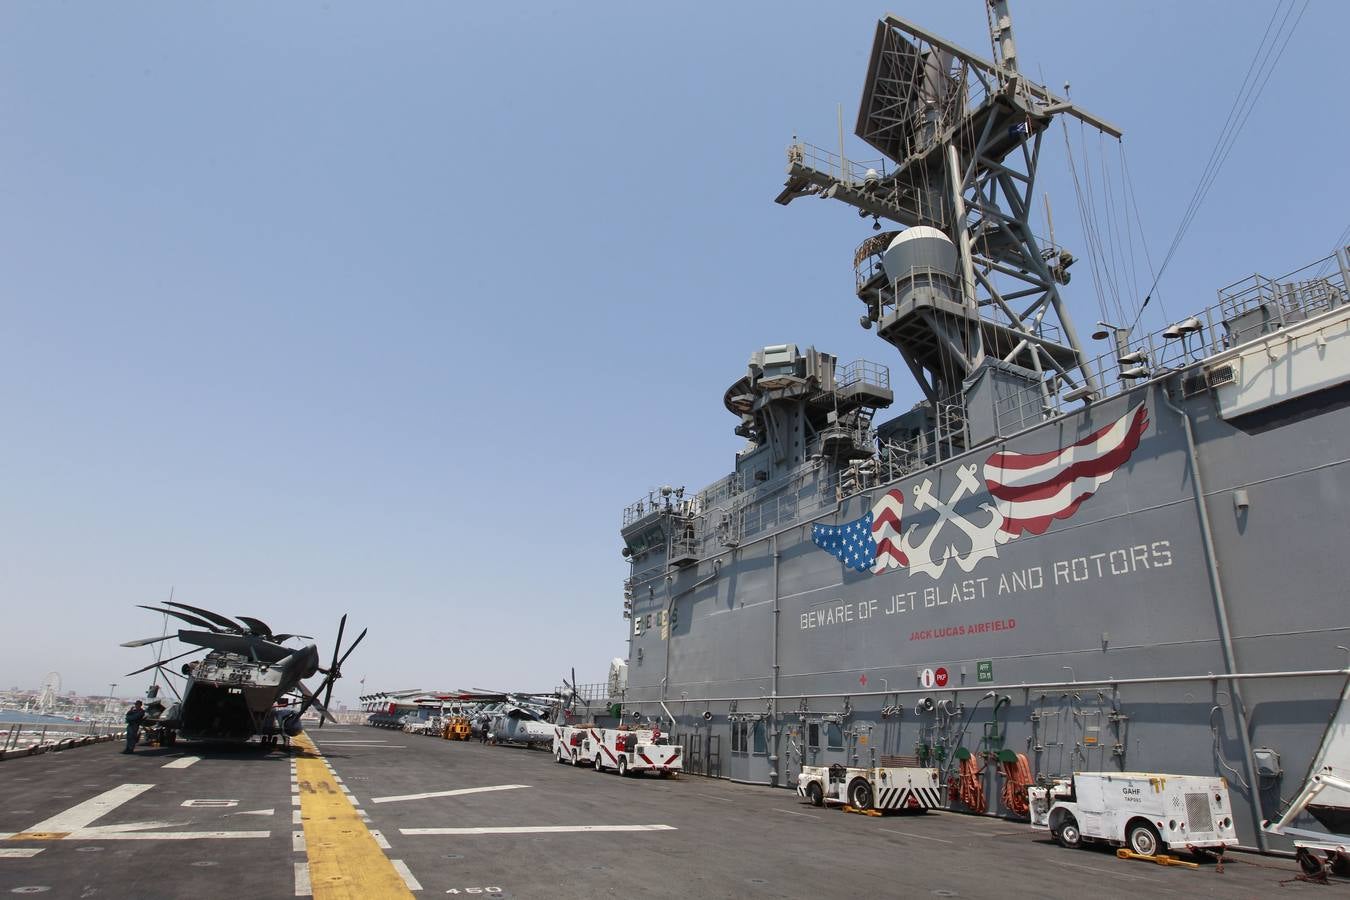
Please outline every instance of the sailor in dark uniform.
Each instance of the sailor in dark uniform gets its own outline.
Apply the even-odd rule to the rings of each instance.
[[[136,700],[134,706],[125,714],[126,730],[126,746],[122,753],[134,753],[134,747],[138,741],[141,724],[145,718],[146,714],[141,700]]]

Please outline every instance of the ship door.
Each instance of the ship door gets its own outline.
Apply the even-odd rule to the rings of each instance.
[[[1077,767],[1083,771],[1103,771],[1107,768],[1104,747],[1111,743],[1110,735],[1105,726],[1106,718],[1102,709],[1098,707],[1085,707],[1077,710],[1075,717],[1077,743],[1081,765]]]
[[[1075,771],[1104,771],[1119,764],[1114,748],[1117,744],[1115,717],[1102,695],[1085,696],[1075,693],[1059,695],[1042,695],[1039,704],[1031,716],[1033,740],[1032,747],[1036,755],[1034,774],[1050,776],[1066,776]]]
[[[730,737],[730,752],[727,767],[727,776],[733,780],[746,780],[748,767],[748,750],[746,743],[747,722],[743,719],[734,718],[729,721]]]
[[[768,782],[769,756],[769,719],[761,714],[730,721],[730,755],[728,761],[728,775],[731,779],[757,783]]]
[[[1040,703],[1031,716],[1035,773],[1052,777],[1069,775],[1073,771],[1071,759],[1072,747],[1066,749],[1062,725],[1065,717],[1065,710],[1042,694]]]
[[[837,763],[847,764],[846,736],[841,723],[827,719],[821,720],[809,720],[804,724],[805,736],[805,751],[803,765],[826,766]]]
[[[691,774],[706,775],[705,766],[705,751],[706,736],[705,729],[695,729],[683,734],[681,738],[685,763],[685,770]]]
[[[684,769],[691,774],[717,777],[721,775],[720,737],[714,734],[710,723],[704,723],[683,734],[681,743],[685,760]]]
[[[782,776],[778,784],[795,787],[804,761],[805,743],[804,727],[798,726],[784,726],[782,733],[784,751],[781,756],[782,762]]]
[[[805,766],[816,766],[821,765],[821,721],[808,721],[803,724],[802,751],[802,757],[801,764]]]

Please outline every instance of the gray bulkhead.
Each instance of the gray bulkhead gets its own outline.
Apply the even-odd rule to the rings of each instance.
[[[635,588],[634,618],[648,626],[632,636],[627,700],[649,715],[665,715],[651,701],[664,700],[696,770],[749,782],[792,786],[801,764],[873,763],[882,755],[931,755],[946,770],[956,747],[1023,752],[1038,777],[1102,769],[1227,775],[1244,844],[1255,844],[1256,815],[1248,801],[1253,773],[1261,815],[1271,817],[1301,777],[1342,688],[1336,677],[1252,679],[1239,684],[1261,772],[1245,766],[1231,684],[1221,677],[1227,670],[1181,420],[1164,402],[1162,380],[1099,403],[863,494],[797,523],[767,521],[718,555],[667,575],[663,564]],[[1339,447],[1350,428],[1350,412],[1336,403],[1276,429],[1260,422],[1241,429],[1221,420],[1207,394],[1179,403],[1192,419],[1238,673],[1339,669],[1346,661],[1344,562],[1350,475]],[[811,523],[838,524],[858,519],[890,488],[911,497],[924,481],[931,496],[947,499],[957,491],[960,466],[981,466],[995,450],[1054,451],[1072,444],[1143,403],[1149,426],[1132,458],[1072,514],[1040,535],[1023,534],[965,570],[952,558],[938,577],[905,569],[855,572],[811,542]],[[952,510],[976,524],[991,496],[983,490],[956,501]],[[935,510],[913,512],[907,503],[902,527],[923,535],[938,522]],[[942,536],[960,556],[972,542],[952,523]],[[985,792],[995,813],[1002,781],[989,765]],[[1113,685],[1111,681],[1189,675],[1194,681]],[[922,670],[947,670],[946,688],[920,684]],[[824,482],[799,486],[801,495],[827,489]],[[986,684],[1011,702],[983,699]],[[674,608],[666,640],[659,625]]]

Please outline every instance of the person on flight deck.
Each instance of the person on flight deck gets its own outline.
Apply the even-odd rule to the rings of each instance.
[[[137,700],[132,708],[125,714],[126,730],[126,746],[122,753],[134,753],[134,747],[138,741],[141,724],[145,718],[146,714],[141,700]]]

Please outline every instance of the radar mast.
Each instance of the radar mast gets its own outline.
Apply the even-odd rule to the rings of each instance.
[[[1007,0],[988,0],[990,36],[998,61],[988,60],[897,16],[878,22],[855,133],[881,154],[880,171],[800,142],[788,147],[788,179],[776,202],[785,204],[805,195],[840,200],[856,208],[860,216],[897,223],[905,230],[880,233],[861,243],[855,255],[856,289],[867,310],[859,321],[898,349],[938,416],[954,409],[968,424],[968,440],[973,444],[1035,424],[1062,399],[1087,399],[1099,391],[1060,293],[1075,257],[1063,248],[1041,245],[1030,222],[1042,141],[1055,116],[1067,115],[1118,139],[1121,130],[1025,78],[1019,71]]]

